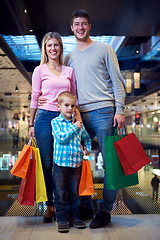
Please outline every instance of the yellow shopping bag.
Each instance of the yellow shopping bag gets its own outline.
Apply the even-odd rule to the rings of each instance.
[[[36,179],[35,190],[36,188],[35,195],[35,202],[41,202],[46,201],[48,200],[47,196],[45,183],[43,171],[41,161],[40,153],[39,148],[38,148],[34,146],[32,147],[33,153],[33,158],[36,159]],[[34,140],[33,142],[35,143]],[[34,143],[33,145],[35,145]]]

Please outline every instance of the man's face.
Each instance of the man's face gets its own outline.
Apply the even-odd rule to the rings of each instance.
[[[86,18],[82,17],[76,17],[78,18],[74,18],[73,21],[72,26],[71,24],[71,29],[73,32],[75,36],[78,41],[85,42],[89,37],[89,32],[91,28],[91,24],[89,24]]]

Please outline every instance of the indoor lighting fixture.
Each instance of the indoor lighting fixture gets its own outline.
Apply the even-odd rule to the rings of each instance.
[[[140,72],[135,72],[133,73],[134,79],[134,87],[135,89],[139,89],[140,87]]]
[[[16,85],[15,89],[16,93],[18,91],[18,87]]]
[[[131,93],[132,91],[132,79],[127,78],[126,81],[126,91],[127,93]]]

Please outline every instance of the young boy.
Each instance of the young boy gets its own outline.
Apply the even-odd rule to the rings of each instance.
[[[86,225],[80,220],[79,215],[80,198],[78,195],[78,187],[80,179],[81,173],[83,155],[89,155],[91,148],[91,140],[83,125],[80,121],[73,122],[73,117],[76,107],[76,97],[71,93],[67,91],[61,93],[58,97],[58,107],[61,113],[58,117],[52,119],[51,123],[52,127],[52,132],[54,139],[54,187],[55,197],[56,213],[58,225],[58,232],[69,232],[69,225],[68,221],[71,220],[74,227],[81,229],[86,228]]]

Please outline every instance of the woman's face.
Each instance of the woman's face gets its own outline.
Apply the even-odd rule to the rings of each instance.
[[[61,47],[59,41],[55,38],[53,38],[49,40],[46,44],[46,53],[48,57],[49,60],[59,60],[59,57],[61,53]]]

